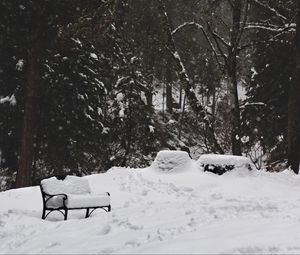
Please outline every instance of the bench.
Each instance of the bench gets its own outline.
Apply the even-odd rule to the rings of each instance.
[[[70,210],[74,210],[85,209],[86,211],[85,218],[88,218],[92,213],[92,212],[98,208],[104,209],[107,213],[111,211],[110,198],[110,194],[107,192],[99,194],[92,194],[88,181],[85,179],[80,177],[67,175],[64,180],[59,180],[55,177],[44,179],[40,182],[40,186],[43,202],[43,208],[42,219],[46,219],[49,214],[54,211],[58,211],[62,213],[64,217],[64,220],[67,220],[68,212]]]

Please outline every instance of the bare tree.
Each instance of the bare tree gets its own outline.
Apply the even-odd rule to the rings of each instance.
[[[208,140],[210,143],[213,151],[223,154],[224,152],[217,140],[215,136],[214,131],[209,121],[205,110],[197,98],[195,92],[184,65],[178,52],[175,44],[169,19],[166,8],[164,4],[163,0],[158,0],[160,13],[162,18],[162,22],[163,28],[167,38],[166,43],[166,47],[170,53],[174,60],[175,64],[176,71],[182,84],[183,85],[186,97],[191,108],[195,113],[199,120],[199,121],[204,123],[207,131]]]
[[[241,61],[243,51],[257,45],[265,43],[282,38],[279,37],[287,33],[290,34],[294,29],[294,24],[277,10],[269,5],[270,3],[258,0],[233,0],[227,1],[220,1],[213,1],[209,2],[210,6],[207,11],[203,11],[199,14],[195,12],[193,21],[183,23],[173,30],[172,33],[174,35],[183,29],[194,27],[201,31],[206,39],[207,43],[211,50],[219,67],[221,72],[223,72],[228,83],[228,89],[230,98],[229,107],[231,119],[231,143],[232,153],[236,155],[241,155],[241,134],[240,109],[238,91],[238,85],[240,78]],[[253,6],[271,15],[275,21],[273,24],[270,20],[250,21],[249,14]],[[263,41],[259,40],[251,40],[248,36],[250,31],[254,31],[263,30],[269,34],[269,38]]]

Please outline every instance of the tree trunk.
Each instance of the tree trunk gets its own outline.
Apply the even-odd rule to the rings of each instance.
[[[213,130],[215,126],[216,116],[216,86],[215,82],[213,82],[212,87],[212,105],[211,109],[212,115],[212,125],[211,123]]]
[[[183,101],[182,106],[182,110],[179,123],[180,123],[179,127],[178,138],[180,141],[181,137],[183,123],[183,120],[185,112],[185,105],[186,97],[185,95]]]
[[[19,166],[16,179],[16,188],[30,186],[32,183],[32,166],[34,150],[34,140],[36,132],[38,111],[38,92],[40,80],[39,73],[38,52],[37,47],[34,47],[29,50],[28,55],[28,59],[27,78],[26,85],[25,108],[21,141],[20,157],[19,162]]]
[[[171,60],[169,56],[167,58],[166,73],[166,108],[167,112],[172,113],[173,109],[173,105],[172,90],[172,75],[171,64]]]
[[[288,114],[288,158],[289,164],[292,169],[297,175],[299,171],[300,155],[300,1],[297,1],[297,15],[296,26],[295,49],[295,53],[296,59],[295,61],[296,65],[295,69],[294,78],[291,84],[289,93]]]
[[[162,16],[162,23],[164,31],[167,37],[166,47],[171,53],[176,65],[177,73],[185,91],[185,95],[191,108],[194,112],[199,120],[204,123],[207,131],[208,139],[212,148],[212,151],[224,154],[223,150],[219,144],[215,136],[214,131],[208,120],[205,110],[197,98],[194,90],[187,73],[182,61],[178,53],[171,31],[171,27],[163,0],[158,0],[160,12]]]
[[[180,83],[179,92],[179,109],[182,109],[183,101],[182,103],[183,94],[182,83]]]
[[[227,72],[229,80],[230,103],[231,121],[231,139],[232,153],[235,155],[241,155],[241,144],[240,140],[241,136],[240,131],[241,126],[240,121],[240,111],[238,99],[237,82],[237,51],[239,43],[239,38],[241,26],[241,19],[242,5],[240,0],[234,0],[232,4],[232,22],[231,41],[229,49],[229,53],[227,63]]]
[[[231,140],[232,154],[235,155],[241,155],[241,145],[240,138],[241,140],[240,130],[241,126],[240,121],[240,111],[238,99],[237,82],[236,72],[237,73],[236,67],[237,69],[236,62],[236,56],[229,56],[228,61],[229,90],[230,96],[230,103],[231,125]]]

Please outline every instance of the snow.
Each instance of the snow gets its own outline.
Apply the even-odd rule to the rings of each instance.
[[[154,133],[154,127],[152,125],[148,125],[150,133]]]
[[[194,22],[184,22],[184,23],[180,25],[171,32],[172,36],[173,35],[179,31],[180,30],[188,26],[193,26],[197,28],[198,29],[203,29],[203,26],[198,23]]]
[[[244,136],[241,138],[241,142],[244,144],[248,142],[249,142],[250,139],[249,136]]]
[[[91,192],[88,181],[82,178],[74,176],[68,176],[63,180],[59,180],[55,177],[48,178],[43,180],[42,181],[41,183],[45,192],[49,194],[72,193],[70,194],[87,194],[91,193]]]
[[[124,100],[124,94],[120,92],[120,93],[117,94],[116,99],[119,103],[120,102]]]
[[[91,207],[102,206],[108,206],[110,203],[110,197],[106,194],[102,194],[104,195],[68,195],[68,199],[66,201],[66,206],[69,208]]]
[[[252,72],[251,76],[251,80],[253,80],[255,77],[256,76],[258,75],[257,70],[256,72],[255,67],[251,67],[251,72]]]
[[[85,211],[70,211],[68,221],[63,221],[63,216],[57,212],[50,214],[45,221],[41,219],[42,201],[39,186],[17,189],[0,192],[0,254],[110,254],[266,254],[300,254],[300,199],[298,195],[300,191],[300,177],[287,170],[280,173],[270,173],[263,171],[233,170],[222,175],[218,175],[201,171],[195,161],[190,160],[190,167],[178,168],[176,172],[162,172],[153,167],[137,169],[113,167],[108,172],[84,177],[89,183],[93,194],[105,190],[111,193],[112,212],[108,213],[97,209],[88,219],[84,219]]]
[[[182,171],[182,169],[187,169],[190,167],[192,162],[187,152],[183,151],[169,150],[163,150],[159,151],[152,165],[153,168],[163,172],[168,171],[166,172],[174,171],[178,171],[176,170]]]
[[[249,169],[250,166],[252,166],[252,163],[250,159],[246,157],[242,156],[227,155],[211,154],[204,154],[199,157],[198,161],[197,161],[199,165],[206,165],[225,166],[232,165],[236,168]]]
[[[72,38],[71,38],[78,46],[82,47],[82,43],[77,37],[76,39]]]
[[[24,64],[24,60],[23,59],[19,59],[16,65],[16,69],[19,71],[23,71]]]
[[[98,56],[94,53],[92,53],[91,52],[90,57],[96,60],[98,60]]]
[[[9,97],[10,96],[2,97],[0,99],[0,104],[8,103],[13,106],[16,105],[17,102],[16,101],[15,95],[14,94],[12,95]]]
[[[119,116],[120,118],[124,118],[125,116],[125,109],[123,108],[122,107],[119,111]]]

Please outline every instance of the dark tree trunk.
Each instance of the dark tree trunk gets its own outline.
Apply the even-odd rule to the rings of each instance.
[[[194,90],[187,73],[185,68],[178,53],[171,31],[171,27],[163,0],[158,0],[160,12],[162,16],[162,22],[163,28],[167,38],[166,46],[173,58],[176,66],[174,67],[177,69],[177,73],[182,84],[184,88],[186,97],[191,108],[194,112],[199,120],[204,123],[207,131],[207,135],[213,152],[217,152],[223,154],[224,152],[217,140],[211,125],[207,118],[205,110],[197,98]]]
[[[147,105],[152,106],[153,104],[153,96],[152,92],[146,91],[146,93],[145,93]]]
[[[236,77],[237,69],[236,56],[229,56],[228,61],[228,68],[229,84],[230,102],[231,124],[231,138],[232,154],[235,155],[241,155],[240,129],[241,128],[240,119],[240,111],[238,99],[237,82],[237,75]]]
[[[166,108],[167,112],[172,113],[173,109],[173,105],[172,90],[172,78],[171,61],[172,60],[168,55],[167,59],[168,59],[166,67]]]
[[[241,155],[240,128],[240,111],[238,99],[237,82],[237,59],[238,51],[237,51],[239,43],[239,38],[241,31],[241,18],[242,6],[240,0],[234,0],[232,4],[232,23],[231,40],[227,62],[227,72],[229,80],[229,84],[230,88],[229,90],[230,94],[230,101],[231,123],[231,139],[232,153],[235,155]]]
[[[19,166],[16,179],[16,187],[24,187],[32,185],[32,168],[34,149],[34,140],[36,132],[38,111],[38,92],[40,80],[39,73],[38,52],[37,47],[34,47],[29,50],[28,55],[27,80],[26,85],[25,108],[21,141],[20,157],[19,162]]]
[[[211,110],[212,114],[212,125],[211,123],[213,130],[215,126],[216,116],[216,86],[215,82],[213,82],[212,87],[212,106]]]
[[[289,93],[288,116],[288,158],[289,164],[292,169],[297,175],[299,171],[300,155],[300,1],[297,1],[297,15],[296,26],[295,49],[295,53],[296,59],[295,61],[296,65],[295,69],[294,78],[291,84]]]
[[[182,109],[183,101],[182,103],[183,94],[183,90],[182,85],[180,82],[179,93],[179,108]]]

